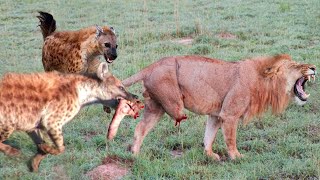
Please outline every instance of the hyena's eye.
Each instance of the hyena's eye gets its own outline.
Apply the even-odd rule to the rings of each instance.
[[[104,47],[110,48],[112,46],[110,45],[112,44],[108,43],[103,44],[106,46]]]
[[[121,91],[125,91],[124,87],[120,86],[119,88]]]

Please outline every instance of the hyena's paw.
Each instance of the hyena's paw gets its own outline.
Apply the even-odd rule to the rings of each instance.
[[[33,172],[38,172],[39,166],[43,158],[44,159],[46,156],[46,154],[37,154],[32,158],[31,163],[31,169],[29,169]]]
[[[107,106],[103,106],[103,108],[104,112],[109,113],[111,113],[111,108]]]
[[[6,156],[7,155],[12,156],[19,156],[21,152],[19,152],[21,151],[15,148],[11,147],[9,148],[5,151]]]
[[[51,154],[53,155],[57,155],[63,152],[64,151],[59,151],[59,150],[47,144],[40,144],[39,143],[38,148],[45,153]]]

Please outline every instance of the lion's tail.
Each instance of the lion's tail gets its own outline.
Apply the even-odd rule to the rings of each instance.
[[[132,85],[133,84],[137,83],[139,81],[145,80],[143,79],[148,76],[156,69],[162,65],[160,64],[164,62],[163,61],[169,60],[172,58],[165,57],[146,67],[137,73],[126,79],[122,81],[123,85],[126,87],[128,87]]]
[[[39,19],[40,23],[39,25],[41,29],[42,34],[44,39],[51,34],[56,30],[56,22],[52,15],[46,12],[39,11],[39,13],[40,15],[36,17]]]
[[[128,87],[132,85],[133,84],[137,83],[139,81],[143,80],[146,75],[147,72],[145,70],[147,69],[143,69],[143,70],[133,75],[122,81],[123,85],[126,87]]]

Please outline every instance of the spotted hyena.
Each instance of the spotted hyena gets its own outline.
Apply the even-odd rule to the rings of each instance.
[[[101,63],[98,68],[96,74],[87,75],[73,74],[65,74],[57,72],[38,73],[28,74],[20,74],[8,73],[0,81],[0,151],[12,156],[19,154],[19,150],[3,143],[15,130],[26,131],[38,146],[38,151],[32,161],[31,167],[33,171],[37,171],[41,160],[48,154],[56,155],[64,152],[65,148],[63,141],[62,129],[63,125],[70,121],[80,110],[83,106],[97,103],[106,104],[112,99],[127,99],[129,100],[136,99],[136,96],[126,91],[120,80],[115,77],[109,72],[107,63]],[[34,130],[40,130],[50,138],[54,145],[45,144]]]
[[[103,55],[105,59],[108,63],[112,63],[117,57],[117,40],[114,28],[107,26],[100,27],[98,26],[87,27],[76,31],[64,31],[56,32],[56,22],[52,15],[46,12],[39,11],[40,16],[37,16],[40,22],[40,26],[44,41],[42,53],[42,61],[45,71],[51,71],[56,70],[60,72],[71,73],[76,73],[95,72],[100,63],[98,56]]]

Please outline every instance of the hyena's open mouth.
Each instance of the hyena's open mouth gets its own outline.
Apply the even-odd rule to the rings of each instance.
[[[104,54],[104,57],[107,63],[112,63],[117,57],[118,56],[108,55]]]

